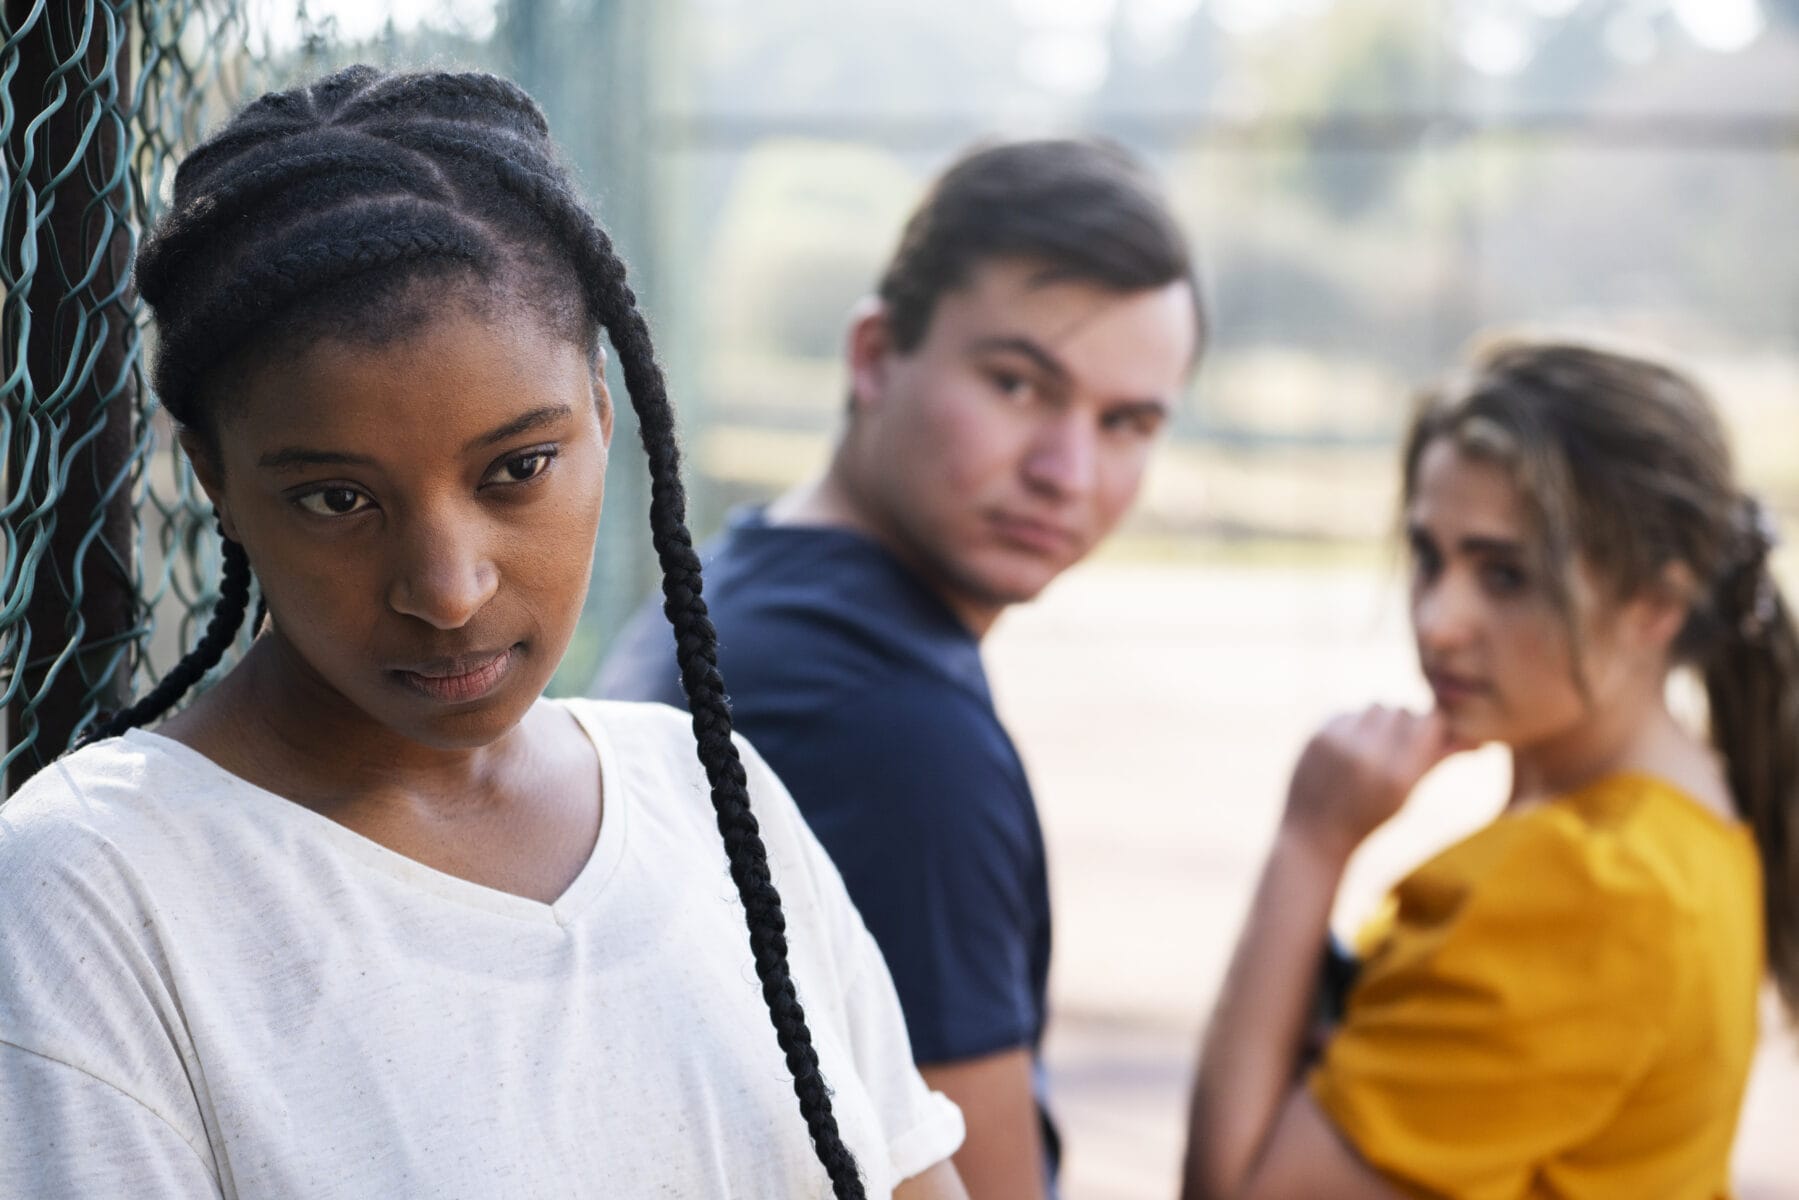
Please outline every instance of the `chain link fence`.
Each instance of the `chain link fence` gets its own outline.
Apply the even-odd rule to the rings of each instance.
[[[100,714],[147,690],[200,635],[215,603],[221,553],[212,514],[149,391],[146,365],[154,336],[129,280],[137,242],[166,197],[178,160],[246,98],[354,62],[475,66],[511,74],[544,102],[574,158],[608,186],[589,195],[637,266],[640,290],[657,291],[644,198],[651,193],[641,134],[652,7],[648,0],[583,0],[555,17],[533,0],[496,0],[487,28],[476,32],[452,19],[402,37],[391,19],[373,37],[341,31],[336,6],[274,0],[0,0],[0,137],[4,137],[0,218],[0,441],[0,695],[7,712],[0,757],[0,799],[64,750]],[[597,550],[604,561],[554,692],[579,691],[590,678],[609,630],[654,584],[654,562],[642,521],[608,521]],[[635,457],[625,453],[608,476],[609,511],[642,511],[648,484]],[[636,432],[627,406],[617,436],[629,446]]]
[[[166,194],[176,161],[260,78],[241,3],[220,0],[5,0],[0,53],[0,133],[4,139],[0,249],[4,378],[0,385],[0,436],[6,448],[0,506],[0,677],[6,710],[3,768],[8,792],[60,752],[96,716],[152,683],[194,638],[214,599],[219,553],[208,505],[174,446],[167,420],[155,411],[146,383],[144,314],[130,282],[130,265],[140,236]]]

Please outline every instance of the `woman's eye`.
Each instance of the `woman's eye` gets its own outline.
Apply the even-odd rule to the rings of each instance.
[[[1488,590],[1495,595],[1510,595],[1524,590],[1528,582],[1527,576],[1521,568],[1507,564],[1493,564],[1485,567],[1482,573],[1483,580]]]
[[[1426,544],[1414,542],[1411,548],[1412,565],[1415,576],[1422,579],[1434,578],[1441,565],[1434,548]]]
[[[555,455],[552,450],[536,450],[506,460],[496,467],[487,482],[506,483],[524,483],[542,475]]]
[[[296,503],[304,510],[315,515],[330,517],[349,515],[361,511],[372,503],[366,495],[354,489],[346,487],[328,487],[307,494],[297,498]]]

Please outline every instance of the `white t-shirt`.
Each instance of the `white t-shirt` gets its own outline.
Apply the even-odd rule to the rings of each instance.
[[[592,857],[562,897],[549,906],[433,870],[234,776],[180,743],[142,730],[83,750],[47,768],[0,810],[0,1197],[343,1198],[799,1197],[828,1195],[754,972],[746,928],[685,714],[657,705],[569,701],[598,751],[606,809]],[[770,769],[741,741],[753,801],[785,908],[792,970],[845,1142],[857,1157],[872,1197],[949,1156],[964,1136],[960,1113],[917,1075],[891,981],[837,874]]]

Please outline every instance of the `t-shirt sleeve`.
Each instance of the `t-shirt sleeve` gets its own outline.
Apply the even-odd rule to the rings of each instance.
[[[218,1195],[210,1150],[194,1097],[190,1066],[176,1042],[180,1021],[153,929],[156,914],[142,903],[125,857],[112,842],[81,824],[37,809],[38,801],[58,791],[70,792],[83,807],[93,800],[75,784],[65,762],[47,768],[14,798],[0,824],[0,909],[9,915],[0,925],[0,1196],[63,1197],[91,1196],[198,1197]]]
[[[905,1180],[950,1157],[960,1146],[966,1133],[960,1111],[948,1098],[930,1089],[915,1066],[905,1022],[884,958],[854,906],[833,863],[797,811],[780,780],[747,742],[740,741],[754,807],[766,817],[772,852],[784,845],[801,868],[813,910],[828,940],[842,992],[841,1007],[844,1034],[859,1077],[885,1132],[893,1180]]]
[[[1512,840],[1492,869],[1461,891],[1437,879],[1402,891],[1399,924],[1369,960],[1349,997],[1347,1013],[1308,1082],[1312,1096],[1363,1158],[1409,1194],[1495,1200],[1523,1195],[1538,1164],[1585,1140],[1608,1121],[1654,1056],[1663,1033],[1658,1024],[1678,966],[1666,945],[1671,902],[1639,865],[1613,845],[1546,814],[1527,814],[1508,835]]]
[[[873,687],[808,717],[801,737],[764,744],[775,769],[793,790],[806,819],[828,851],[891,971],[919,1063],[953,1062],[1032,1044],[1037,1032],[1038,1002],[1032,948],[1042,933],[1043,863],[1034,810],[1013,750],[995,721],[971,698],[933,680],[912,679]]]
[[[204,1148],[191,1145],[174,1127],[139,1100],[84,1071],[6,1042],[0,1042],[0,1196],[32,1197],[36,1200],[88,1200],[93,1197],[128,1196],[145,1200],[189,1200],[222,1196]]]

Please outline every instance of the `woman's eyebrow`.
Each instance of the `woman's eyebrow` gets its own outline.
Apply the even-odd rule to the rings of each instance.
[[[529,411],[497,428],[470,440],[465,447],[465,451],[492,445],[523,433],[553,424],[569,416],[572,410],[567,404],[549,404]]]
[[[1525,546],[1520,542],[1497,537],[1476,535],[1462,538],[1457,545],[1464,553],[1506,556],[1521,556]]]
[[[261,455],[258,466],[280,471],[322,465],[348,465],[371,466],[377,465],[374,459],[365,455],[303,447],[288,447]],[[569,416],[572,410],[565,404],[550,404],[531,410],[508,422],[470,440],[465,447],[465,452],[491,445],[523,433],[553,424]]]
[[[1522,542],[1497,536],[1476,534],[1462,537],[1454,543],[1456,549],[1465,554],[1475,555],[1522,556],[1525,548]],[[1415,544],[1434,546],[1436,541],[1428,528],[1421,521],[1409,521],[1406,526],[1407,539]]]
[[[282,470],[321,465],[353,465],[374,466],[375,462],[371,457],[343,452],[322,450],[300,447],[289,447],[276,451],[272,451],[261,456],[257,462],[260,467]]]

